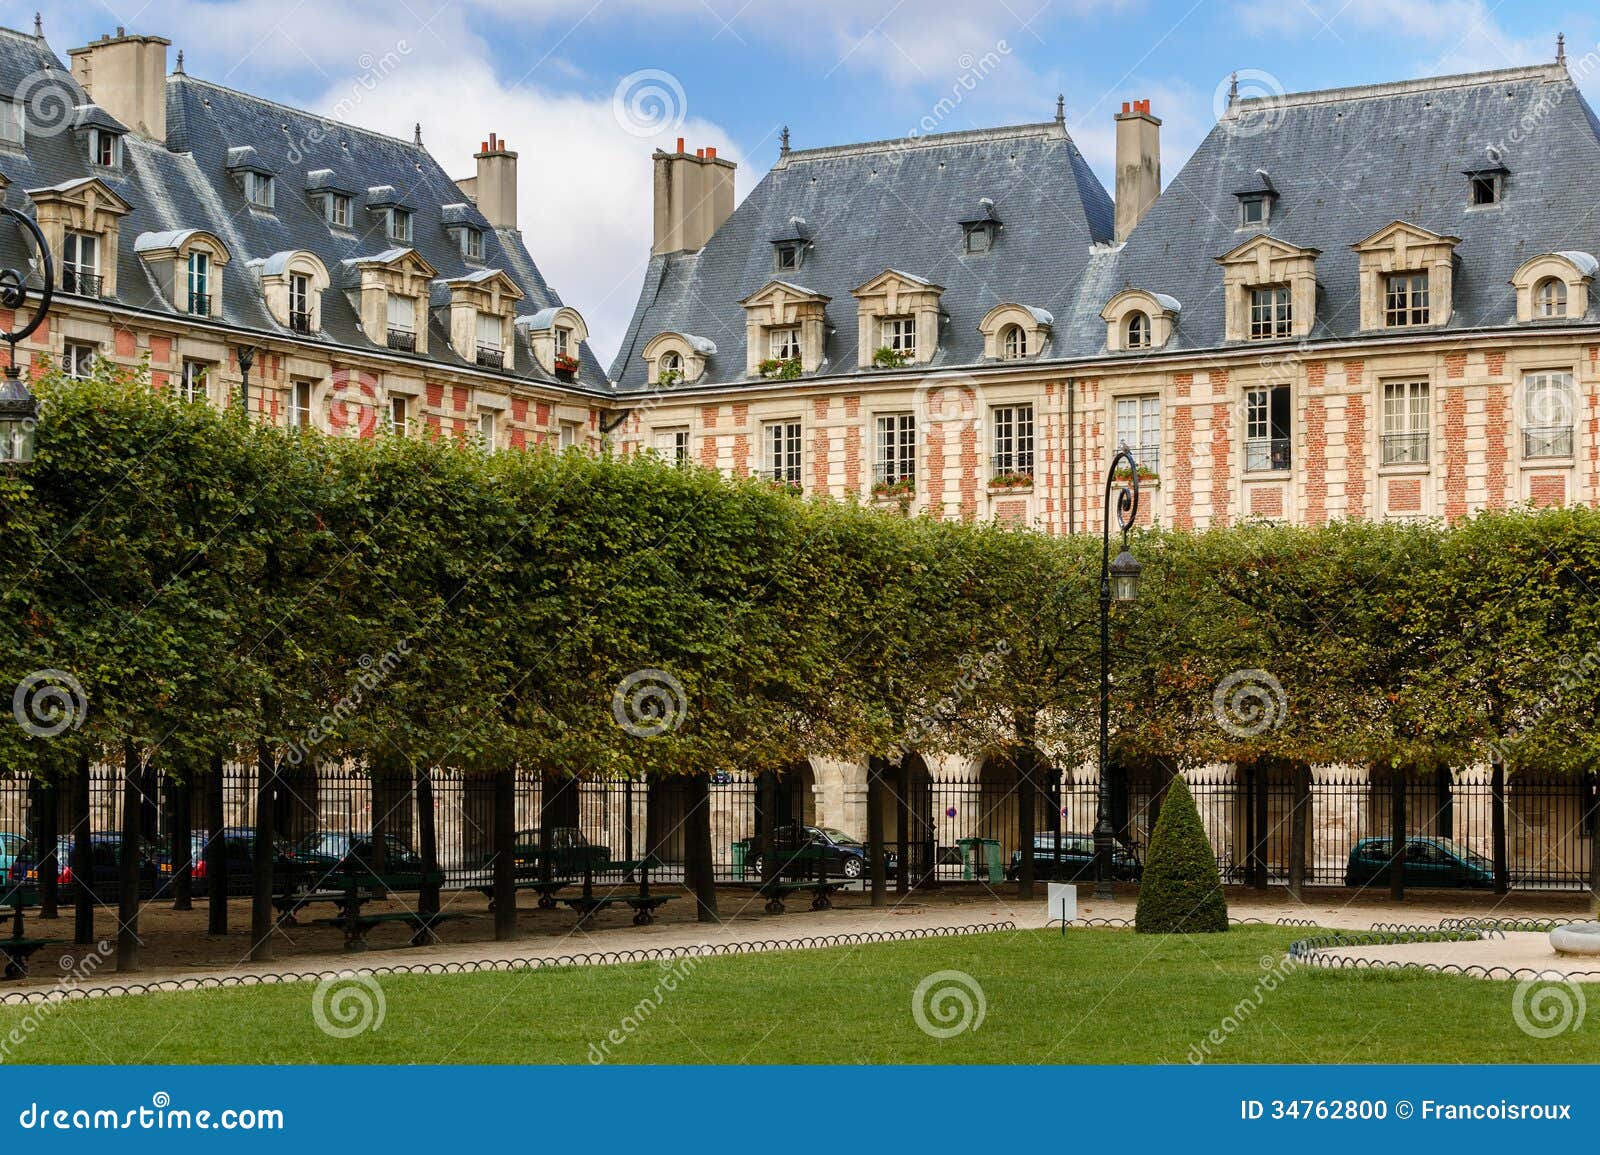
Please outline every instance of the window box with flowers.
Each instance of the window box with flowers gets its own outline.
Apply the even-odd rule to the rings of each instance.
[[[989,481],[988,488],[992,491],[1008,493],[1032,491],[1034,483],[1034,477],[1030,474],[1011,472],[998,474]]]
[[[1138,478],[1141,486],[1158,488],[1160,484],[1160,478],[1156,470],[1147,465],[1142,464],[1137,467]],[[1124,465],[1118,467],[1113,478],[1119,482],[1126,482],[1131,480],[1132,476],[1128,467]]]
[[[915,481],[910,478],[902,478],[894,481],[881,480],[874,483],[871,490],[872,496],[875,500],[908,500],[915,495]]]
[[[874,351],[872,358],[872,363],[875,368],[892,369],[902,368],[911,363],[912,355],[908,350],[898,350],[888,346],[882,346]]]
[[[768,484],[777,491],[793,496],[798,497],[803,495],[803,486],[801,482],[774,478],[767,478]]]
[[[660,387],[666,388],[676,385],[684,379],[683,370],[674,368],[667,368],[659,371],[656,384]]]
[[[802,373],[802,361],[798,358],[778,359],[769,357],[758,364],[758,373],[763,379],[786,381],[798,379]]]
[[[574,380],[581,366],[579,359],[571,354],[558,353],[554,356],[553,363],[554,370],[558,380],[569,381]]]

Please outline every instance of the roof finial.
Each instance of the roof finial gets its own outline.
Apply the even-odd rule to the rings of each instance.
[[[34,23],[34,33],[35,37],[42,40],[44,36],[41,13],[36,11]]]
[[[175,74],[181,75],[185,75],[184,58],[184,52],[180,49],[177,54],[175,72]]]
[[[790,152],[790,132],[789,127],[785,125],[782,129],[780,137],[780,155],[784,157],[788,156]]]
[[[1064,108],[1064,94],[1058,94],[1056,102],[1055,123],[1064,126],[1065,117]]]
[[[1230,105],[1238,99],[1238,76],[1237,72],[1233,72],[1230,77],[1229,99]]]
[[[1566,56],[1564,44],[1564,33],[1558,33],[1557,41],[1556,64],[1564,66],[1566,63]]]
[[[422,127],[419,121],[414,126],[414,145],[419,146],[423,145],[422,132]]]

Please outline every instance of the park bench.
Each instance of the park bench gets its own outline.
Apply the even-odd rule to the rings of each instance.
[[[436,941],[435,928],[444,923],[473,917],[464,913],[403,911],[387,913],[340,915],[315,920],[316,925],[334,926],[344,932],[346,951],[360,951],[368,948],[367,935],[373,928],[392,923],[400,923],[410,927],[413,932],[410,941],[411,946],[424,946]]]
[[[832,909],[831,895],[849,884],[847,879],[774,879],[757,885],[757,894],[766,899],[765,912],[771,914],[780,914],[785,912],[784,896],[792,893],[812,891],[814,895],[811,905],[812,910]]]
[[[582,894],[558,899],[579,914],[577,926],[581,928],[589,924],[595,914],[614,905],[626,905],[634,911],[633,921],[634,925],[647,925],[654,921],[655,911],[675,896],[650,893],[649,872],[662,864],[655,858],[592,863],[585,867]],[[638,874],[639,889],[631,893],[619,893],[619,888],[614,888],[602,895],[594,894],[593,873],[620,873],[626,877]]]
[[[17,888],[0,897],[0,912],[10,911],[12,919],[12,934],[7,938],[0,938],[0,955],[5,958],[4,977],[9,979],[27,977],[30,957],[44,947],[66,941],[61,939],[28,938],[25,932],[24,909],[37,905],[38,899],[37,891],[29,888]]]
[[[564,888],[575,884],[578,880],[574,878],[539,880],[517,879],[514,884],[516,891],[531,890],[539,894],[537,905],[540,909],[553,909],[557,904],[556,893]],[[493,884],[477,888],[489,901],[488,910],[495,910]]]

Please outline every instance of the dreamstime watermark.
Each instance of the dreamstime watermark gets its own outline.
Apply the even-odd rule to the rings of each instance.
[[[330,429],[335,433],[366,439],[374,437],[379,429],[380,395],[378,376],[367,371],[339,368],[319,384],[313,392],[312,405],[314,414],[326,413]]]
[[[611,1058],[612,1051],[629,1041],[662,1007],[668,997],[679,989],[680,984],[692,976],[699,964],[693,956],[677,959],[666,959],[659,962],[662,972],[651,991],[624,1014],[599,1042],[591,1042],[587,1053],[588,1061],[593,1065],[601,1065]]]
[[[1268,671],[1257,668],[1236,670],[1222,678],[1215,687],[1212,701],[1214,718],[1224,731],[1238,738],[1255,737],[1281,725],[1287,715],[1287,697],[1281,682]]]
[[[1581,1028],[1586,1015],[1586,999],[1582,985],[1560,972],[1548,971],[1519,982],[1512,996],[1512,1016],[1518,1027],[1529,1037],[1547,1039]]]
[[[928,975],[919,982],[911,996],[912,1019],[924,1033],[935,1039],[948,1039],[980,1028],[986,1016],[987,1008],[986,995],[980,983],[968,973],[956,970],[943,970]]]
[[[20,1047],[54,1014],[56,1010],[78,986],[93,976],[115,953],[114,943],[106,938],[96,942],[93,949],[75,960],[72,955],[62,955],[59,961],[63,973],[46,995],[45,1001],[31,1004],[26,1012],[0,1039],[0,1064],[12,1058],[14,1050]]]
[[[317,982],[312,998],[312,1019],[324,1034],[337,1039],[354,1038],[370,1030],[375,1032],[380,1029],[386,1016],[386,995],[374,975],[352,971],[345,971]]]
[[[361,671],[353,679],[350,687],[329,712],[312,724],[301,738],[290,743],[285,752],[285,758],[289,765],[299,766],[318,745],[338,732],[343,723],[356,713],[369,694],[391,675],[409,653],[409,643],[402,639],[389,651],[376,660],[365,654],[359,660]]]
[[[981,83],[991,75],[1012,52],[1006,40],[1002,39],[997,41],[992,49],[979,56],[968,53],[959,54],[955,62],[958,73],[951,85],[949,94],[941,97],[917,123],[904,134],[903,142],[908,144],[927,134],[939,131],[943,124],[960,109],[969,94],[975,92]]]
[[[675,131],[683,125],[687,114],[687,97],[682,83],[671,73],[658,69],[644,69],[630,73],[619,80],[613,92],[612,111],[614,119],[624,131],[636,137],[647,138]]]
[[[407,40],[399,39],[391,49],[379,56],[369,52],[362,52],[355,63],[360,71],[347,92],[335,104],[328,119],[307,131],[302,138],[290,142],[287,157],[289,163],[297,165],[306,161],[306,149],[322,144],[329,138],[336,126],[347,125],[365,102],[368,94],[372,93],[399,68],[403,60],[411,54],[412,48]]]
[[[20,117],[24,138],[48,138],[65,134],[74,128],[78,108],[91,102],[84,89],[69,72],[58,68],[45,68],[30,73],[21,80],[14,94],[13,103]]]
[[[902,744],[905,749],[914,750],[941,727],[962,715],[962,706],[968,703],[979,687],[994,677],[1012,651],[1009,641],[1003,640],[980,655],[965,654],[958,660],[961,671],[948,691],[927,710],[910,721]]]
[[[646,668],[629,674],[621,680],[614,692],[611,706],[613,717],[620,728],[634,737],[657,737],[678,728],[684,719],[687,708],[686,692],[681,682],[669,672],[660,669]]]
[[[1226,1016],[1197,1043],[1190,1045],[1186,1060],[1193,1065],[1203,1064],[1214,1056],[1215,1052],[1261,1008],[1265,1001],[1299,966],[1293,957],[1264,955],[1259,962],[1263,972],[1247,995],[1234,1004]]]
[[[52,668],[34,671],[25,676],[14,689],[12,706],[14,718],[22,729],[34,737],[53,738],[71,729],[80,729],[88,715],[88,697],[78,679],[69,672]]]
[[[1236,137],[1250,137],[1271,131],[1280,125],[1285,115],[1286,88],[1274,74],[1258,69],[1243,69],[1220,81],[1214,92],[1213,114],[1225,132]]]

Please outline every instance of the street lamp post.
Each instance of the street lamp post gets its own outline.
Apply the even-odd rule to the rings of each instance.
[[[0,384],[0,464],[26,464],[33,460],[39,404],[22,379],[16,358],[16,345],[34,332],[46,316],[53,297],[53,262],[43,234],[33,219],[14,209],[0,205],[0,215],[12,217],[32,239],[40,254],[43,285],[38,306],[32,318],[25,324],[0,334],[0,339],[10,343],[9,357]],[[26,272],[8,269],[0,271],[0,305],[13,311],[13,318],[27,301]]]
[[[1127,603],[1137,599],[1141,567],[1128,550],[1128,537],[1137,513],[1139,494],[1138,464],[1131,450],[1123,442],[1112,459],[1106,477],[1103,527],[1103,551],[1099,593],[1100,627],[1099,735],[1098,756],[1098,813],[1094,835],[1095,857],[1095,900],[1113,901],[1113,853],[1112,798],[1108,767],[1109,737],[1109,621],[1112,602]],[[1116,484],[1118,468],[1126,467],[1130,482],[1117,490],[1116,516],[1122,537],[1122,549],[1113,562],[1109,551],[1113,488]]]
[[[249,376],[257,350],[253,346],[241,345],[236,348],[236,354],[241,373],[241,406],[245,417],[249,418]]]

